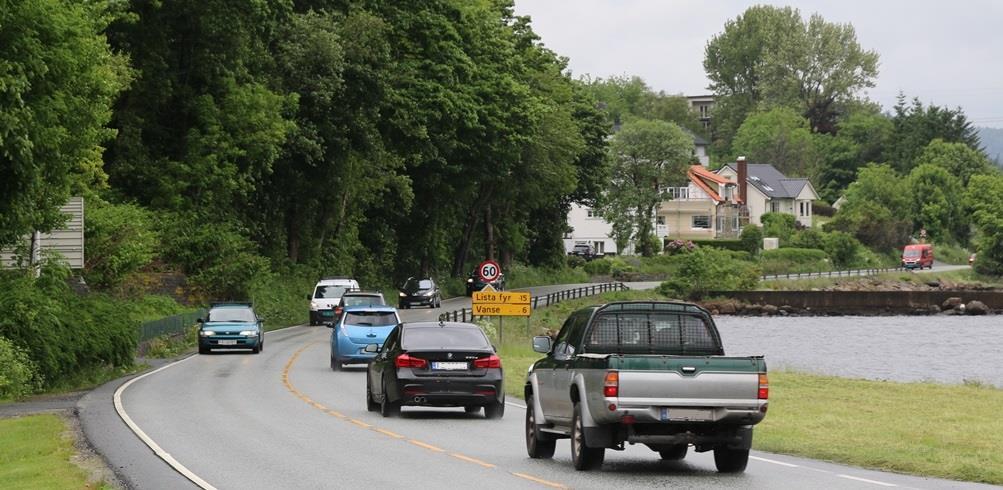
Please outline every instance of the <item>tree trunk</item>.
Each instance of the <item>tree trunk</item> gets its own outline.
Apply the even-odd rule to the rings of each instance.
[[[492,207],[489,203],[485,208],[485,219],[484,223],[485,227],[485,236],[486,258],[488,260],[495,260],[496,256],[496,246],[494,230],[494,224],[492,214]]]
[[[286,229],[287,255],[290,261],[298,264],[300,256],[301,239],[299,217],[295,209],[296,204],[294,203],[286,214]]]
[[[462,277],[464,273],[464,266],[468,254],[473,232],[479,221],[479,213],[472,209],[468,213],[461,240],[457,247],[454,257],[452,272],[452,277]]]

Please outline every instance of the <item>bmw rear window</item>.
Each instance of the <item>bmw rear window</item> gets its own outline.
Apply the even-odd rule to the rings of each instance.
[[[405,350],[469,349],[490,349],[491,345],[482,331],[476,328],[432,327],[425,328],[405,328],[403,333],[402,346]]]
[[[398,321],[396,314],[392,312],[350,312],[345,315],[344,323],[349,325],[370,326],[377,326],[396,325]]]

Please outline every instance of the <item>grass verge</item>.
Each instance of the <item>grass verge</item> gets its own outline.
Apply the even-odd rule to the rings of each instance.
[[[5,419],[0,419],[0,488],[10,489],[67,488],[110,488],[103,484],[88,481],[88,473],[73,463],[76,453],[73,439],[65,422],[58,415],[44,414]]]
[[[998,408],[1003,405],[1003,390],[978,384],[950,385],[927,383],[902,383],[849,379],[785,371],[770,372],[771,391],[769,416],[756,429],[754,449],[818,459],[883,470],[964,481],[1003,484],[1003,419],[998,417]],[[495,337],[505,368],[506,395],[522,399],[527,368],[542,356],[532,351],[529,337],[545,333],[549,329],[557,330],[572,311],[583,306],[618,300],[665,299],[654,291],[628,291],[563,302],[551,307],[536,310],[531,318],[528,336],[524,320],[505,321],[501,342]]]
[[[768,416],[756,429],[754,449],[795,455],[884,470],[957,480],[1003,484],[1003,419],[998,418],[998,408],[1003,405],[1003,390],[980,385],[947,385],[927,383],[902,383],[862,380],[779,371],[770,373],[770,407]]]

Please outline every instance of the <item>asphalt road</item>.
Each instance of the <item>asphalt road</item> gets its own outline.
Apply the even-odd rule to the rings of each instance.
[[[332,373],[328,365],[328,328],[299,326],[267,334],[264,352],[258,355],[235,353],[193,356],[149,374],[121,390],[121,408],[137,430],[157,448],[159,453],[208,487],[225,488],[448,488],[476,486],[480,488],[539,488],[547,486],[581,488],[875,488],[893,486],[912,488],[981,488],[985,486],[883,473],[798,458],[755,452],[745,474],[717,475],[711,453],[691,453],[683,462],[663,462],[645,446],[633,446],[622,452],[609,451],[602,471],[577,472],[571,467],[568,441],[560,441],[554,460],[530,460],[524,450],[522,401],[510,400],[504,419],[491,421],[456,409],[420,409],[404,407],[402,417],[386,419],[365,410],[365,368]],[[90,417],[102,422],[87,432],[93,443],[132,488],[194,488],[190,481],[173,471],[120,422],[115,424],[107,412],[111,387],[85,396],[85,431]],[[438,310],[402,310],[405,321],[437,318]],[[443,311],[470,305],[468,298],[443,301]],[[536,288],[533,294],[543,294],[555,288]]]

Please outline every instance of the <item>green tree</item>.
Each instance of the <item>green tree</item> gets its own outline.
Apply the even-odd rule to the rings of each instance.
[[[894,131],[885,153],[886,160],[902,173],[907,173],[915,166],[919,164],[918,158],[932,141],[938,138],[948,143],[961,143],[976,151],[981,152],[977,133],[961,109],[948,109],[934,105],[924,106],[918,98],[914,98],[907,106],[905,95],[900,93],[892,119]],[[939,146],[938,151],[947,149]]]
[[[0,245],[8,245],[34,230],[49,230],[63,220],[58,210],[70,195],[71,187],[77,193],[92,185],[100,185],[105,177],[101,169],[102,144],[115,134],[105,126],[110,119],[112,102],[129,79],[125,57],[114,53],[102,34],[107,22],[101,11],[105,4],[54,0],[0,2],[0,154]]]
[[[967,184],[973,175],[990,173],[996,170],[982,151],[976,150],[964,143],[949,143],[939,138],[934,138],[923,150],[914,164],[920,166],[927,164],[935,165],[944,169],[950,174],[960,179],[963,186]]]
[[[942,167],[932,164],[923,164],[914,168],[906,178],[911,198],[911,214],[914,220],[914,228],[925,228],[929,236],[935,240],[952,240],[967,244],[969,223],[962,206],[963,187],[959,178],[952,175]]]
[[[732,145],[733,153],[745,156],[752,162],[773,164],[780,172],[790,176],[807,177],[815,168],[816,154],[814,138],[806,120],[790,109],[780,107],[767,111],[750,115],[739,129]]]
[[[740,240],[742,244],[742,248],[750,253],[753,256],[757,256],[762,248],[764,235],[763,230],[760,226],[750,224],[750,225],[744,227],[740,235]]]
[[[655,210],[660,203],[669,198],[665,189],[670,186],[677,185],[684,180],[693,145],[693,138],[675,124],[660,121],[636,120],[627,123],[613,138],[610,149],[613,162],[612,181],[606,195],[602,214],[621,234],[630,229],[630,238],[635,242],[644,256],[650,256],[657,252],[647,238],[652,234],[652,223]]]
[[[669,296],[681,298],[699,298],[712,291],[731,291],[752,289],[757,285],[761,275],[760,269],[752,262],[735,258],[734,252],[713,247],[700,247],[685,256],[685,260],[681,261],[679,269],[671,278],[660,285],[659,291]]]
[[[890,119],[875,109],[866,107],[861,110],[855,110],[839,121],[837,134],[816,134],[815,146],[820,159],[818,171],[813,175],[813,181],[817,184],[820,195],[829,202],[833,202],[843,195],[846,189],[856,178],[859,169],[866,164],[884,161],[884,152],[890,141],[893,130],[893,124]]]
[[[908,242],[912,229],[912,208],[908,184],[890,166],[872,164],[860,169],[857,180],[848,187],[845,195],[846,201],[832,221],[823,226],[827,230],[837,230],[851,233],[864,244],[880,250],[887,250],[901,246]]]
[[[1003,275],[1003,217],[999,210],[1003,208],[1003,177],[999,174],[974,175],[970,182],[965,195],[965,205],[971,212],[972,220],[979,232],[976,244],[978,252],[978,258],[975,264],[975,269],[977,273],[999,276]]]
[[[776,237],[780,239],[780,243],[783,245],[790,241],[796,230],[796,220],[794,216],[786,213],[772,212],[766,212],[760,218],[763,225],[763,235],[767,237]]]
[[[861,49],[851,25],[830,23],[815,14],[806,23],[798,10],[787,7],[753,6],[734,19],[726,22],[723,32],[713,37],[705,48],[704,66],[719,103],[715,110],[714,124],[719,149],[725,151],[731,149],[731,140],[748,113],[758,109],[780,105],[794,107],[808,120],[811,131],[829,133],[834,132],[839,106],[850,101],[860,89],[872,86],[877,73],[877,53]]]

